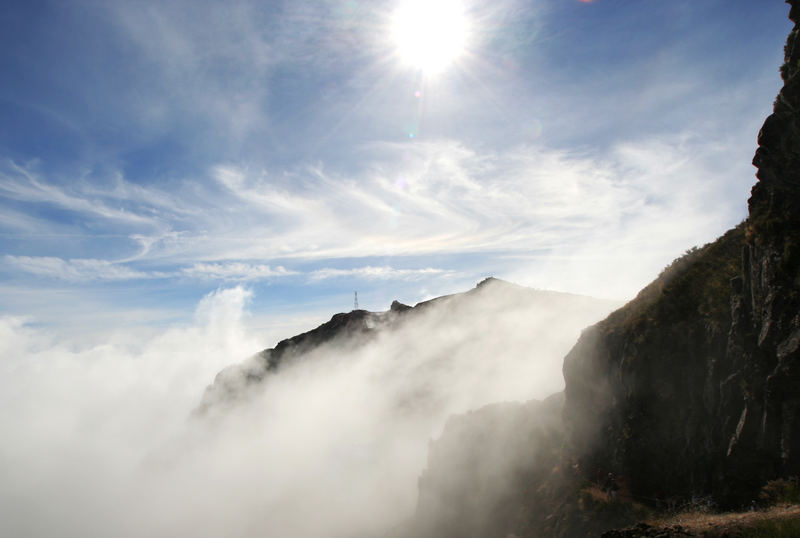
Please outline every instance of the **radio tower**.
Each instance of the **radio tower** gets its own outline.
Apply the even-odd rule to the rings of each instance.
[[[354,310],[358,310],[359,308],[357,291],[355,291],[354,294]]]

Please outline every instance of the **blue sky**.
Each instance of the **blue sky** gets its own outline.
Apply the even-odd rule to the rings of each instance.
[[[745,217],[757,133],[780,86],[778,70],[790,25],[783,2],[667,0],[500,0],[460,4],[469,28],[462,53],[436,74],[405,62],[393,34],[393,15],[403,2],[331,1],[9,1],[0,10],[0,312],[39,324],[71,328],[179,323],[191,316],[194,303],[213,290],[241,285],[249,290],[254,325],[286,317],[320,320],[351,307],[355,289],[364,308],[383,311],[395,297],[408,303],[468,288],[489,274],[533,287],[627,299],[688,247],[710,241]]]

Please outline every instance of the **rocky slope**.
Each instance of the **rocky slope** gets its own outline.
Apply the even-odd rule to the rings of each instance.
[[[197,412],[202,415],[212,409],[240,403],[262,390],[268,377],[312,361],[321,362],[368,354],[371,360],[403,365],[396,369],[396,378],[403,378],[403,368],[415,367],[420,375],[411,375],[404,391],[421,399],[425,386],[437,385],[456,393],[462,389],[455,380],[460,379],[476,394],[486,390],[494,390],[504,383],[509,386],[493,395],[494,399],[512,399],[529,395],[512,389],[507,376],[516,377],[511,366],[519,367],[557,389],[561,385],[559,373],[560,359],[585,325],[601,318],[620,303],[570,294],[537,290],[516,285],[494,278],[487,278],[471,290],[422,302],[412,307],[394,301],[388,311],[379,313],[360,310],[336,314],[327,322],[312,330],[282,341],[239,364],[233,365],[220,372],[204,394]],[[477,399],[482,405],[492,400],[488,394]],[[532,385],[542,384],[534,379]],[[424,386],[411,386],[416,382]]]

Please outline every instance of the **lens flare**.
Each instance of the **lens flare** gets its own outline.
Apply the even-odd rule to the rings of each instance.
[[[529,131],[532,138],[537,139],[541,137],[543,129],[542,123],[537,119],[533,119],[530,126]]]

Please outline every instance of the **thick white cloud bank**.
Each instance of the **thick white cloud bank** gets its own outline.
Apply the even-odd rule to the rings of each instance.
[[[189,418],[204,389],[218,370],[266,346],[242,328],[249,292],[239,287],[214,292],[199,302],[193,326],[167,329],[148,338],[110,333],[105,342],[70,344],[48,340],[46,332],[10,317],[0,320],[0,432],[0,536],[83,537],[375,536],[412,513],[416,499],[416,480],[425,465],[427,440],[438,435],[447,416],[494,401],[539,398],[561,388],[560,362],[583,326],[602,317],[613,305],[572,297],[541,298],[535,305],[520,299],[519,288],[510,288],[465,308],[435,307],[399,329],[357,345],[328,346],[313,352],[313,356],[270,377],[249,402],[213,412],[204,419]]]
[[[19,318],[0,319],[0,428],[4,440],[0,445],[0,536],[145,536],[163,507],[165,519],[181,521],[180,513],[170,514],[180,504],[191,504],[188,496],[182,503],[153,503],[171,480],[157,462],[168,443],[185,429],[186,418],[204,385],[225,364],[258,348],[258,342],[244,334],[240,326],[243,307],[250,293],[239,287],[210,294],[199,303],[193,326],[166,330],[143,340],[140,335],[112,334],[103,342],[65,344],[50,340],[46,330],[29,328]]]

